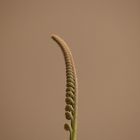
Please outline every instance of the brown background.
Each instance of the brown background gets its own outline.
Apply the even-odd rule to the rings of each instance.
[[[60,48],[51,40],[50,35],[56,33],[65,39],[69,45],[73,53],[77,69],[79,81],[79,101],[78,140],[140,140],[140,0],[48,0],[0,0],[0,140],[68,140],[68,133],[63,130],[63,125],[66,121],[64,116],[65,80],[65,75],[64,62]]]

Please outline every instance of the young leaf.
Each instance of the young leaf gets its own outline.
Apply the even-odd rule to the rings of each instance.
[[[77,100],[78,94],[78,86],[77,79],[76,70],[72,54],[68,46],[64,40],[58,36],[56,35],[51,35],[52,39],[58,44],[62,51],[64,57],[66,68],[66,97],[65,102],[66,100],[65,115],[67,120],[71,122],[69,124],[65,122],[64,129],[70,132],[70,140],[77,140],[77,108],[78,98]]]

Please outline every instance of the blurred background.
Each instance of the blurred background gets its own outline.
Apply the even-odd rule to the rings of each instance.
[[[138,0],[65,0],[0,0],[0,140],[68,140],[68,133],[64,131],[63,126],[66,121],[64,116],[65,98],[65,69],[63,57],[60,49],[56,43],[50,38],[51,34],[55,33],[64,39],[70,47],[72,51],[76,65],[78,75],[79,87],[79,96],[78,137],[79,140],[140,140],[140,50],[140,1]]]

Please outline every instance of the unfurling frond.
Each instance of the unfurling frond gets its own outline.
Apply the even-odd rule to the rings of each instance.
[[[62,51],[64,57],[66,68],[66,97],[65,101],[66,103],[65,112],[65,116],[68,121],[70,121],[70,124],[66,123],[65,122],[64,129],[70,132],[70,140],[77,140],[77,99],[78,89],[77,78],[76,71],[73,59],[73,57],[69,48],[65,41],[58,36],[56,35],[51,35],[52,39],[58,44]]]

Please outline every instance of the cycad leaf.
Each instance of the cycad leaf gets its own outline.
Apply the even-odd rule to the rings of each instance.
[[[66,100],[65,98],[66,103],[65,112],[65,116],[68,121],[70,121],[70,123],[65,123],[64,128],[66,130],[70,132],[70,140],[77,140],[77,107],[78,87],[76,71],[75,66],[73,59],[72,53],[71,52],[68,46],[64,40],[58,36],[56,35],[51,35],[52,39],[58,44],[62,51],[64,57],[66,68]]]

